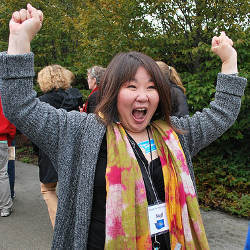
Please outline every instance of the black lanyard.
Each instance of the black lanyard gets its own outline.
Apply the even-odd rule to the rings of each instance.
[[[139,154],[140,149],[138,145],[128,133],[126,132],[130,143],[132,147],[138,161],[141,171],[145,185],[146,190],[148,195],[150,199],[151,200],[147,202],[151,205],[152,204],[160,203],[159,202],[160,200],[158,196],[157,192],[155,188],[152,180],[150,168],[150,165],[147,161],[147,163],[141,158],[140,153]],[[147,129],[150,147],[150,151],[151,157],[152,169],[153,167],[152,155],[151,144],[148,129],[147,127]]]
[[[151,145],[148,128],[147,129],[149,140],[150,151],[152,167],[152,171],[150,171],[150,164],[146,163],[140,156],[140,152],[141,150],[139,146],[127,132],[127,136],[135,154],[139,165],[140,167],[144,182],[146,190],[147,196],[150,200],[148,200],[148,205],[158,204],[161,202],[159,198],[151,177],[151,174],[153,171],[152,150]],[[170,241],[169,232],[161,236],[163,238],[159,241],[158,242],[155,235],[154,242],[152,244],[153,249],[159,249],[162,244],[164,249],[170,249]],[[149,167],[147,169],[146,165],[147,166]]]

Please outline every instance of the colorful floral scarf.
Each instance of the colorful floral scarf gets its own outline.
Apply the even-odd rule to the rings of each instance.
[[[121,124],[114,124],[107,128],[107,147],[108,151],[107,156],[106,183],[107,194],[106,207],[106,230],[105,249],[109,250],[118,249],[132,249],[147,250],[152,249],[152,245],[148,219],[146,191],[140,168],[125,131]],[[151,124],[151,129],[161,163],[164,179],[166,206],[170,235],[171,249],[175,249],[179,242],[183,249],[209,249],[202,220],[200,213],[195,191],[189,172],[184,153],[181,146],[177,134],[163,121],[156,121]]]

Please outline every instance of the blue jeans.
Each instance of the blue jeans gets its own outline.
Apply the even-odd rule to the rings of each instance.
[[[11,194],[11,198],[13,198],[15,194],[14,190],[15,180],[15,160],[9,160],[8,163],[8,172],[10,187]],[[15,146],[15,140],[13,140],[11,144],[11,146]]]

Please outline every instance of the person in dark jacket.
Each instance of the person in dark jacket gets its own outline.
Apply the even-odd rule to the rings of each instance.
[[[94,113],[95,109],[95,108],[97,105],[97,101],[99,85],[102,78],[104,74],[106,69],[100,66],[93,66],[87,70],[87,74],[88,78],[87,78],[89,89],[91,89],[92,90],[86,102],[83,106],[83,109],[80,109],[81,112],[92,113]]]
[[[68,111],[77,110],[78,112],[78,107],[83,105],[82,95],[78,89],[70,87],[72,82],[73,82],[75,77],[73,73],[65,68],[59,65],[51,65],[42,69],[38,74],[38,79],[37,79],[40,88],[44,94],[38,98],[43,102],[45,102],[58,109],[62,108]],[[56,189],[58,179],[58,175],[53,166],[53,164],[48,157],[43,151],[39,149],[38,152],[38,156],[39,174],[41,185],[41,192],[45,201],[47,205],[50,218],[53,228],[54,226],[56,213],[58,200],[57,198]]]
[[[174,116],[181,117],[189,114],[188,106],[186,96],[185,94],[186,90],[182,83],[181,79],[175,68],[171,66],[169,66],[165,63],[161,61],[157,61],[156,63],[157,63],[165,77],[169,79],[171,96],[171,115]]]

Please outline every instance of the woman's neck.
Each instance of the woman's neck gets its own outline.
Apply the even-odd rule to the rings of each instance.
[[[144,141],[148,140],[148,136],[147,129],[145,128],[146,129],[141,132],[136,133],[128,131],[127,132],[133,139],[137,144]],[[151,136],[151,131],[150,134],[150,139],[152,135]]]
[[[95,84],[92,89],[93,92],[97,87],[97,84]]]
[[[151,134],[151,129],[148,129],[148,131],[145,127],[145,130],[139,133],[135,133],[127,131],[127,132],[133,139],[137,144],[139,144],[143,142],[147,141],[149,142],[147,143],[152,143],[148,141],[150,140],[153,139],[152,132]],[[153,160],[159,157],[156,150],[152,150],[151,152],[146,152],[146,150],[142,147],[139,145],[145,157],[150,164],[151,160],[151,156]],[[153,147],[153,145],[150,146]]]

